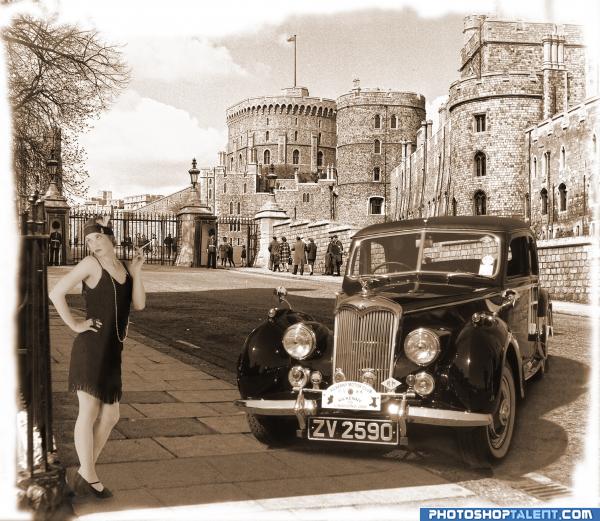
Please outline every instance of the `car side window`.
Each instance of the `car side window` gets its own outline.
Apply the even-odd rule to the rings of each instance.
[[[512,239],[509,246],[507,269],[506,273],[508,277],[517,277],[529,275],[529,260],[530,252],[527,237],[525,236],[520,236]]]

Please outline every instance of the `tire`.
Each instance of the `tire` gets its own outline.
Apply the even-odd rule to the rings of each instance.
[[[275,447],[289,445],[295,438],[295,432],[298,421],[294,418],[286,418],[254,415],[248,413],[247,418],[249,427],[254,437],[260,442],[266,445]]]
[[[493,425],[458,430],[459,447],[464,461],[472,467],[490,466],[489,464],[503,459],[509,450],[513,435],[516,415],[516,390],[513,373],[509,364],[506,361],[502,371],[499,394],[498,404],[493,414]]]

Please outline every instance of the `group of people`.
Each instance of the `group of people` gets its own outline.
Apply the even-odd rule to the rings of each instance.
[[[308,238],[308,242],[305,242],[302,237],[298,236],[293,244],[287,241],[286,237],[282,237],[280,241],[274,236],[269,245],[269,269],[273,271],[285,272],[289,272],[292,266],[294,276],[300,271],[300,275],[304,275],[304,266],[308,265],[310,275],[314,275],[314,266],[317,256],[317,247],[313,238]],[[330,275],[340,275],[340,267],[342,263],[343,246],[337,235],[333,235],[328,245],[325,257],[325,274]]]
[[[231,242],[228,242],[226,237],[223,237],[221,243],[217,245],[217,239],[214,233],[210,233],[209,235],[207,247],[208,261],[208,268],[216,269],[217,265],[217,259],[220,259],[222,267],[236,267],[233,257],[234,251]],[[243,245],[240,254],[241,264],[242,268],[246,266],[247,251],[245,245]]]

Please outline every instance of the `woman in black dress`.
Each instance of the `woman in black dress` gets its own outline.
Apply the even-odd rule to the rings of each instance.
[[[72,348],[69,375],[69,390],[78,393],[79,409],[74,431],[75,448],[80,462],[80,467],[71,484],[76,493],[91,493],[100,498],[106,498],[112,495],[101,483],[96,473],[95,464],[112,430],[119,418],[119,403],[122,394],[121,371],[121,354],[128,327],[130,305],[137,310],[145,308],[145,292],[142,279],[143,254],[138,247],[131,262],[126,267],[116,256],[113,230],[101,221],[92,219],[86,222],[84,229],[86,246],[90,253],[56,284],[49,296],[61,318],[77,335]],[[77,283],[81,283],[86,303],[86,316],[85,320],[73,316],[66,302],[65,296]]]

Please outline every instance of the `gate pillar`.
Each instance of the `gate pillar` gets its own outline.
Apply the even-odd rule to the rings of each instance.
[[[261,208],[254,217],[260,228],[260,236],[259,251],[253,266],[262,267],[267,267],[269,264],[269,258],[270,254],[268,250],[269,243],[271,242],[273,234],[273,225],[283,220],[289,219],[286,212],[275,202],[275,197],[272,193],[268,200]]]
[[[216,217],[207,206],[202,205],[199,194],[196,187],[191,187],[188,199],[185,205],[177,214],[179,232],[177,254],[175,265],[180,266],[194,267],[207,266],[207,242],[210,231],[216,229]]]

